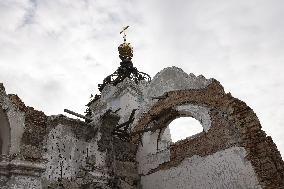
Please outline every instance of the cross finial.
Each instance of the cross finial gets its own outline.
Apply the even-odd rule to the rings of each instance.
[[[122,34],[123,32],[123,37],[125,43],[126,41],[126,32],[125,31],[130,27],[128,26],[124,27],[123,27],[122,31],[119,33]]]
[[[123,36],[124,42],[118,47],[119,55],[120,59],[124,62],[131,62],[131,60],[133,56],[133,49],[130,44],[131,43],[126,42],[126,35],[125,31],[130,27],[128,26],[124,27],[123,27],[122,31],[119,33],[122,34],[123,32]]]

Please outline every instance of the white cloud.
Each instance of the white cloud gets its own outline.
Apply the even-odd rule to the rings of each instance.
[[[169,125],[170,132],[171,136],[172,142],[178,142],[176,141],[187,139],[185,138],[191,137],[202,132],[203,130],[203,128],[199,121],[193,118],[189,117],[182,117],[172,121]]]

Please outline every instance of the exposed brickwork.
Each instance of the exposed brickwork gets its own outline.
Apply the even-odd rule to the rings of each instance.
[[[102,135],[101,138],[98,142],[98,150],[102,152],[106,152],[106,151],[110,152],[112,149],[112,143],[113,137],[112,132],[117,124],[120,118],[115,114],[110,113],[108,112],[102,116],[102,126],[100,127],[100,131]]]
[[[165,169],[175,165],[178,165],[184,158],[194,156],[192,155],[206,156],[233,146],[239,146],[240,141],[239,140],[239,136],[233,127],[230,127],[230,121],[222,119],[220,113],[213,110],[211,115],[213,120],[211,129],[207,133],[203,132],[196,137],[192,139],[187,139],[183,140],[171,145],[171,161],[167,163],[161,165],[160,168]]]
[[[130,143],[125,141],[123,141],[117,138],[114,138],[114,142],[113,142],[115,154],[116,160],[123,161],[135,162],[136,160],[137,145],[135,144]]]
[[[21,154],[24,158],[25,160],[34,161],[40,160],[42,157],[41,150],[42,149],[37,146],[31,145],[26,145],[22,144],[21,147]]]
[[[27,107],[23,110],[25,110],[25,130],[22,137],[22,143],[21,152],[24,158],[24,159],[36,161],[41,159],[41,155],[42,147],[43,146],[42,142],[46,133],[46,127],[47,117],[42,111],[38,111],[31,107]],[[21,103],[20,106],[18,107],[21,107]],[[31,152],[29,153],[26,152]]]
[[[266,136],[265,132],[261,130],[261,126],[257,117],[251,108],[250,108],[243,102],[225,93],[223,88],[216,79],[207,87],[203,89],[197,89],[168,92],[167,98],[159,100],[148,112],[143,115],[134,129],[134,132],[137,132],[148,127],[148,125],[155,127],[154,123],[164,117],[166,112],[173,110],[176,106],[189,103],[209,107],[211,110],[210,114],[212,122],[212,125],[208,133],[203,133],[197,138],[181,141],[171,146],[171,162],[160,165],[159,169],[165,169],[178,164],[186,157],[190,157],[195,154],[205,156],[226,148],[233,146],[245,147],[246,151],[248,152],[247,159],[251,162],[258,177],[260,184],[266,188],[284,188],[284,165],[280,154],[271,138]],[[134,142],[138,142],[137,138],[134,138]]]
[[[15,94],[8,94],[8,98],[17,109],[25,113],[25,128],[21,141],[21,152],[20,157],[26,160],[37,161],[41,159],[42,142],[44,137],[46,134],[46,126],[47,116],[41,111],[36,110],[32,107],[30,107],[26,106],[22,100]],[[15,157],[18,154],[14,154]]]
[[[159,98],[151,109],[141,117],[134,129],[137,135],[132,140],[133,143],[122,140],[113,135],[113,130],[120,120],[118,114],[109,112],[105,114],[97,120],[98,125],[94,126],[82,121],[68,118],[62,115],[56,116],[47,116],[42,112],[26,106],[17,95],[8,95],[9,98],[13,105],[12,109],[21,114],[21,124],[16,128],[25,129],[23,134],[21,129],[19,143],[21,138],[20,154],[24,159],[33,162],[42,159],[43,151],[42,145],[43,141],[51,130],[59,125],[64,127],[57,127],[61,130],[56,139],[60,137],[68,126],[68,131],[72,131],[71,135],[83,142],[92,143],[95,153],[90,156],[84,158],[84,164],[75,175],[80,182],[76,184],[75,181],[63,180],[60,182],[55,182],[52,188],[56,188],[60,185],[66,188],[129,188],[140,188],[140,178],[137,167],[136,157],[139,135],[146,131],[154,131],[166,127],[169,121],[181,116],[176,107],[180,105],[188,104],[200,106],[208,111],[210,116],[211,126],[209,130],[199,134],[194,137],[183,140],[171,145],[170,150],[165,149],[165,156],[156,156],[148,162],[150,165],[145,174],[150,174],[157,171],[169,169],[179,165],[185,158],[189,158],[195,155],[205,157],[227,149],[234,146],[239,147],[243,147],[246,149],[243,154],[247,154],[246,159],[250,161],[261,185],[265,188],[284,188],[284,164],[280,154],[272,140],[265,132],[261,130],[261,126],[255,113],[243,102],[226,93],[218,81],[214,80],[211,84],[207,86],[207,81],[203,86],[195,85],[195,89],[185,90],[179,90],[168,92]],[[104,177],[104,183],[93,181],[98,178],[90,172],[99,170]],[[3,86],[0,82],[0,93],[4,92],[0,100],[1,104],[6,98],[6,94]],[[154,90],[160,92],[165,90],[164,89]],[[60,162],[55,160],[53,155],[53,162]],[[54,150],[52,144],[50,149]],[[97,149],[100,152],[106,153],[97,153]],[[121,101],[122,105],[126,101]]]
[[[52,129],[59,125],[59,124],[64,125],[68,125],[77,138],[84,141],[89,142],[94,136],[96,132],[95,128],[85,122],[78,119],[75,119],[69,118],[63,115],[58,115],[60,116],[52,117],[48,117],[47,122],[47,129],[46,133],[49,133],[51,129]]]
[[[26,111],[26,107],[24,103],[18,96],[19,95],[13,94],[8,94],[8,96],[11,101],[15,106],[19,108],[19,110],[24,111]]]
[[[47,116],[41,111],[35,110],[35,109],[31,107],[27,107],[25,111],[25,131],[23,135],[22,141],[24,144],[28,144],[32,145],[37,146],[41,143],[43,139],[46,134],[46,128]]]
[[[216,81],[215,81],[206,88],[202,89],[196,89],[177,91],[168,92],[167,97],[168,98],[158,100],[158,102],[152,106],[152,107],[148,112],[143,115],[134,129],[134,132],[137,131],[144,129],[146,126],[154,120],[159,120],[160,117],[167,114],[167,112],[171,112],[173,109],[173,107],[184,104],[188,103],[195,104],[201,104],[205,106],[212,104],[212,101],[216,106],[216,99],[219,99],[225,96],[224,90],[222,86]]]

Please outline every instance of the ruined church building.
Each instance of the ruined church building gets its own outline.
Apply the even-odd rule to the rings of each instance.
[[[85,115],[81,115],[66,109],[65,111],[82,119],[73,119],[63,115],[46,116],[43,112],[25,105],[17,95],[11,94],[6,94],[4,86],[0,83],[0,189],[277,189],[284,188],[284,163],[278,150],[272,139],[261,128],[260,122],[253,110],[240,100],[225,92],[223,86],[216,80],[185,73],[178,67],[169,67],[164,69],[151,78],[148,74],[138,71],[132,62],[133,51],[124,34],[124,41],[119,47],[120,66],[114,73],[104,79],[103,83],[99,85],[100,94],[94,96],[90,101]],[[171,139],[169,124],[174,120],[181,117],[192,117],[199,121],[203,128],[202,132],[174,143]]]

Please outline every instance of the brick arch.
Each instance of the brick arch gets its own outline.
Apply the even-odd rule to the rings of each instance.
[[[0,155],[8,155],[11,143],[11,137],[10,126],[7,115],[3,109],[1,107],[0,110]]]
[[[206,88],[202,89],[196,89],[173,91],[167,92],[167,98],[159,100],[152,106],[148,112],[143,114],[134,127],[133,131],[136,132],[142,131],[144,129],[149,128],[149,124],[154,130],[156,125],[150,123],[160,121],[160,123],[164,124],[179,117],[184,116],[176,110],[176,107],[181,105],[190,104],[206,107],[212,110],[226,112],[226,106],[225,102],[229,103],[230,98],[230,94],[225,94],[223,87],[216,81],[215,81]],[[192,116],[190,117],[197,118]]]
[[[244,102],[232,97],[230,93],[226,94],[223,88],[218,81],[214,80],[210,85],[202,89],[196,89],[173,91],[167,92],[167,98],[158,100],[150,109],[148,112],[142,115],[133,129],[134,133],[141,133],[144,129],[154,131],[165,126],[165,123],[180,116],[178,111],[176,111],[175,107],[186,104],[193,104],[210,108],[210,114],[212,125],[208,133],[203,132],[199,137],[192,139],[185,139],[175,144],[170,147],[171,155],[169,162],[161,164],[157,169],[166,169],[177,165],[185,158],[195,155],[205,156],[233,146],[244,147],[247,152],[247,158],[251,163],[259,180],[260,184],[266,188],[278,188],[284,186],[284,164],[277,148],[270,137],[266,136],[265,132],[261,130],[261,125],[256,115],[251,108],[247,106]],[[138,141],[136,136],[134,142]]]

